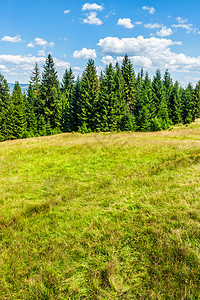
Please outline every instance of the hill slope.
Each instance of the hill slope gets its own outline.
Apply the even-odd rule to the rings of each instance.
[[[1,167],[0,176],[1,196],[0,200],[1,208],[0,218],[1,234],[0,293],[3,299],[181,299],[198,299],[200,279],[200,187],[199,183],[200,173],[200,120],[187,127],[183,126],[177,127],[172,130],[155,133],[146,133],[64,134],[54,136],[4,142],[0,143],[0,155]]]

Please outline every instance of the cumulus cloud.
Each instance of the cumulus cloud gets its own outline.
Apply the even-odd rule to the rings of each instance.
[[[153,7],[143,6],[142,8],[143,10],[147,10],[150,14],[154,14],[155,10],[155,8]]]
[[[53,42],[49,42],[49,43],[45,40],[41,38],[35,38],[33,42],[32,41],[27,44],[27,47],[32,48],[36,46],[49,47],[53,47],[55,44]]]
[[[159,27],[163,26],[157,23],[155,23],[151,24],[153,23],[147,23],[149,24],[144,24],[144,27],[150,29],[161,28]]]
[[[4,65],[0,65],[0,70],[5,70],[6,68],[6,66]]]
[[[91,10],[102,11],[103,9],[103,5],[99,5],[95,3],[90,4],[92,3],[85,3],[82,7],[82,11]]]
[[[93,25],[101,25],[102,23],[102,21],[97,17],[97,13],[95,12],[91,12],[86,16],[88,17],[83,20],[83,23],[85,23]]]
[[[124,38],[120,39],[117,37],[107,37],[103,39],[100,39],[98,45],[101,48],[101,52],[109,55],[116,54],[114,55],[129,53],[129,55],[136,55],[141,52],[141,55],[146,54],[150,52],[155,51],[156,54],[159,50],[159,54],[160,53],[168,47],[176,44],[181,45],[181,42],[173,42],[172,40],[168,39],[162,39],[153,37],[145,39],[143,36],[139,36],[136,38]]]
[[[182,72],[199,72],[200,68],[200,57],[193,57],[187,56],[182,53],[177,53],[172,51],[171,48],[174,45],[181,45],[181,42],[175,42],[169,39],[161,38],[157,38],[153,37],[145,39],[143,36],[140,36],[136,38],[124,38],[120,39],[117,37],[108,37],[99,40],[98,46],[100,47],[102,53],[107,55],[103,56],[102,62],[106,64],[113,61],[113,56],[117,56],[117,61],[122,60],[125,53],[127,53],[132,61],[135,67],[151,68],[151,70],[159,68],[162,70],[168,69],[173,72],[173,71]]]
[[[38,51],[38,56],[45,56],[46,54],[44,50],[44,49]]]
[[[91,58],[93,59],[97,57],[95,49],[91,49],[83,48],[84,49],[77,51],[79,50],[74,51],[73,56],[74,58],[83,59],[87,59]]]
[[[49,43],[45,40],[41,38],[35,38],[34,41],[36,45],[45,46]]]
[[[68,10],[70,9],[66,10],[65,9],[64,14],[69,14],[70,10]]]
[[[20,35],[17,35],[13,37],[9,36],[5,36],[0,40],[6,42],[10,42],[14,43],[21,42],[22,41]]]
[[[113,65],[114,61],[114,58],[110,55],[106,55],[108,56],[104,56],[101,61],[104,65],[109,65],[111,62]]]
[[[163,26],[161,30],[156,32],[157,35],[161,37],[169,36],[174,33],[173,32],[171,29],[172,28],[167,28],[166,26]]]
[[[181,18],[183,17],[177,17],[176,19],[180,25],[181,24],[185,23],[189,20],[185,19]]]
[[[119,18],[117,24],[118,25],[122,26],[129,29],[133,28],[135,26],[131,23],[131,19],[129,18]]]
[[[34,46],[35,45],[31,42],[27,44],[28,49],[29,48],[33,48]]]

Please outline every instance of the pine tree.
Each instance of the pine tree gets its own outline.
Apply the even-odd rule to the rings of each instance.
[[[136,88],[136,82],[134,69],[132,64],[127,54],[126,54],[123,60],[121,69],[124,80],[125,89],[126,99],[126,109],[127,113],[133,113],[135,104]]]
[[[99,116],[100,124],[100,128],[98,128],[102,131],[113,131],[117,130],[120,123],[120,113],[121,115],[120,108],[120,99],[118,98],[117,83],[116,85],[115,71],[111,63],[110,65],[106,67],[104,76],[101,76],[100,85],[100,92],[98,106],[98,110],[97,112]]]
[[[191,83],[189,83],[186,89],[183,91],[182,96],[182,119],[184,124],[191,123],[193,120],[192,111],[192,107],[191,105],[194,94],[194,91],[192,86]]]
[[[166,70],[164,75],[163,82],[163,87],[164,91],[163,92],[165,93],[165,97],[167,102],[168,107],[170,107],[170,100],[173,89],[173,84],[172,79],[168,70]],[[171,115],[169,110],[169,116],[171,119]]]
[[[32,86],[34,93],[34,97],[37,97],[38,96],[41,82],[41,79],[39,67],[37,63],[37,61],[34,68],[34,71],[33,69],[32,73],[30,77],[30,85]]]
[[[8,111],[10,103],[10,99],[9,88],[6,80],[2,74],[0,74],[0,141],[7,139],[7,121]]]
[[[16,81],[14,88],[11,100],[11,102],[8,109],[7,124],[7,129],[8,139],[13,139],[22,138],[26,137],[26,131],[27,127],[25,109],[25,104],[24,100],[19,83],[17,82]]]
[[[163,82],[162,82],[160,70],[157,70],[155,76],[153,78],[152,84],[153,98],[153,102],[155,115],[154,116],[157,114],[160,106],[160,104],[163,98],[164,94]]]
[[[66,70],[63,77],[63,82],[61,86],[62,96],[62,101],[63,105],[62,110],[62,127],[64,132],[67,132],[72,130],[71,118],[72,110],[71,112],[72,106],[72,96],[74,84],[74,78],[75,78],[71,68],[70,67],[69,72],[66,68]]]
[[[71,126],[71,130],[74,131],[78,131],[78,127],[79,129],[81,126],[81,121],[82,121],[80,117],[81,117],[81,101],[82,89],[81,82],[79,76],[78,77],[73,88],[72,95],[72,100],[70,114]]]
[[[98,98],[99,87],[99,83],[97,75],[96,68],[94,62],[94,60],[90,59],[89,59],[88,63],[83,73],[81,80],[82,92],[80,100],[80,111],[79,118],[81,126],[83,126],[89,131],[94,131],[96,128],[96,123],[98,122],[96,119],[96,114]]]
[[[196,85],[194,93],[194,98],[193,102],[194,100],[193,115],[193,119],[198,118],[200,117],[200,80]]]
[[[60,91],[60,85],[58,80],[57,73],[55,69],[53,60],[50,54],[49,54],[46,60],[46,61],[42,75],[42,79],[41,84],[38,104],[37,109],[37,114],[40,118],[41,115],[44,116],[45,122],[45,124],[48,124],[48,128],[52,127],[51,128],[52,132],[56,133],[61,131],[61,127],[62,107]]]
[[[176,81],[172,90],[170,96],[168,104],[169,102],[168,108],[169,106],[169,115],[171,119],[173,124],[176,124],[181,123],[181,99],[180,95],[179,86],[178,82]]]

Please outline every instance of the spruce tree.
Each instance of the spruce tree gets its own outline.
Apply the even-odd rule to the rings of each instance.
[[[20,86],[18,82],[16,82],[14,88],[13,93],[11,98],[11,102],[8,109],[7,124],[7,129],[8,139],[13,139],[22,138],[26,137],[26,131],[27,127],[25,109],[25,103]]]
[[[122,64],[121,71],[122,69],[122,73],[124,80],[125,89],[126,99],[126,109],[127,113],[133,113],[135,104],[136,88],[136,82],[134,69],[130,59],[129,60],[127,53],[124,57]]]
[[[115,71],[111,63],[110,65],[106,67],[104,76],[101,76],[100,87],[100,92],[98,106],[98,111],[100,122],[100,130],[105,131],[113,131],[117,130],[120,123],[120,99],[118,98],[117,83],[116,85]]]
[[[152,85],[153,97],[153,101],[154,109],[153,109],[155,114],[154,117],[157,114],[160,106],[160,104],[164,96],[164,92],[163,83],[161,78],[161,74],[160,70],[157,70],[155,76],[153,78]]]
[[[181,99],[180,95],[179,86],[178,82],[176,81],[173,87],[171,94],[170,93],[169,103],[168,108],[169,106],[169,115],[171,119],[173,124],[176,124],[181,123],[182,119],[181,118]]]
[[[196,119],[194,118],[199,118],[200,116],[200,80],[196,85],[194,93],[194,98],[193,102],[194,100],[193,113],[193,118]]]
[[[43,71],[39,97],[37,113],[40,119],[41,119],[41,115],[44,116],[45,124],[47,125],[48,123],[49,133],[51,127],[52,133],[55,133],[60,132],[61,128],[62,107],[60,91],[60,85],[58,80],[57,73],[55,69],[53,59],[50,54],[49,54],[46,60]]]
[[[81,82],[79,76],[78,77],[74,85],[72,93],[72,98],[70,114],[71,126],[71,130],[74,131],[78,131],[78,130],[81,126],[81,120],[82,122],[81,115],[81,101],[82,89]]]
[[[8,111],[10,103],[10,99],[9,88],[6,80],[2,74],[0,72],[0,141],[7,139],[7,121]]]
[[[98,120],[97,122],[96,116],[98,97],[99,87],[99,83],[98,79],[95,65],[94,61],[95,60],[89,59],[88,63],[84,71],[81,79],[82,93],[80,99],[80,109],[79,118],[81,126],[82,127],[84,127],[84,131],[93,131],[96,129]]]
[[[193,97],[194,97],[194,91],[192,86],[190,82],[184,91],[183,90],[182,97],[182,119],[184,124],[191,123],[193,121],[192,110],[192,105],[191,105]]]
[[[173,84],[172,79],[168,70],[166,70],[164,75],[163,82],[163,87],[164,91],[163,92],[165,93],[165,97],[167,102],[168,108],[170,105],[170,99],[173,89]],[[169,110],[169,116],[171,119],[171,115]]]
[[[66,68],[66,70],[63,77],[63,81],[61,85],[62,97],[62,127],[64,132],[67,132],[72,130],[71,118],[72,110],[71,112],[72,106],[72,96],[74,84],[74,78],[75,78],[71,68],[70,67],[69,72]]]

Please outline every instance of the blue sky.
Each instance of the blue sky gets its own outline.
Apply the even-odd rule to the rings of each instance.
[[[143,68],[153,76],[157,67],[163,72],[169,70],[174,80],[178,80],[183,86],[190,81],[194,84],[200,79],[200,20],[199,16],[200,6],[200,0],[175,0],[161,1],[155,0],[99,1],[89,1],[37,0],[33,1],[21,0],[8,0],[1,3],[0,18],[0,72],[7,78],[8,82],[14,82],[27,83],[36,61],[42,69],[46,56],[50,52],[53,56],[60,81],[66,68],[72,67],[75,75],[81,74],[89,58],[94,58],[99,73],[109,62],[121,62],[125,52],[131,58],[136,72]]]

